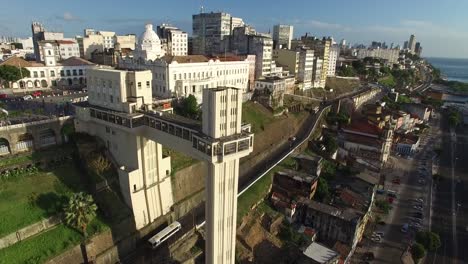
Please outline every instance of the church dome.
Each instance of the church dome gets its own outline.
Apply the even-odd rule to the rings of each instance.
[[[153,28],[152,24],[146,24],[145,26],[145,30],[140,37],[139,43],[141,44],[146,43],[156,43],[160,44],[160,40]]]
[[[141,58],[145,60],[150,60],[154,61],[154,60],[163,56],[164,52],[161,46],[161,42],[159,38],[153,29],[152,24],[145,24],[145,30],[139,38],[139,42],[136,49],[136,53],[133,55],[137,58]]]

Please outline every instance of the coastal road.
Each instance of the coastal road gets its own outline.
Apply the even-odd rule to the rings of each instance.
[[[468,127],[462,127],[454,131],[449,128],[446,117],[444,116],[441,123],[442,139],[442,154],[440,160],[440,165],[439,172],[442,176],[442,180],[437,185],[434,198],[434,207],[432,222],[432,230],[439,233],[442,241],[442,245],[435,254],[430,254],[428,258],[428,263],[468,263],[468,250],[465,249],[468,244]]]

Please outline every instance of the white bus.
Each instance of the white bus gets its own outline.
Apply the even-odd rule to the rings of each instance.
[[[148,241],[151,247],[154,248],[158,247],[158,246],[177,232],[181,229],[181,225],[179,222],[175,221],[161,231],[157,234],[149,239]]]

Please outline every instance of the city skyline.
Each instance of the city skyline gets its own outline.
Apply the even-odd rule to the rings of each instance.
[[[205,12],[212,12],[222,11],[243,19],[259,31],[266,32],[272,31],[274,24],[293,24],[295,37],[308,33],[318,36],[332,36],[338,43],[343,37],[349,43],[358,43],[369,44],[373,40],[402,45],[413,33],[424,47],[424,55],[430,57],[468,58],[468,50],[461,45],[468,40],[468,32],[462,26],[468,21],[452,10],[468,10],[468,3],[461,3],[451,0],[441,7],[435,0],[427,1],[424,5],[400,1],[389,3],[374,3],[367,0],[363,0],[350,6],[343,6],[345,2],[337,0],[314,3],[299,1],[291,2],[287,5],[272,5],[262,0],[253,3],[242,0],[234,2],[221,1],[175,1],[160,3],[142,1],[135,7],[116,5],[109,1],[93,2],[65,2],[50,0],[39,3],[20,1],[11,4],[8,9],[0,10],[0,35],[25,37],[30,36],[30,21],[40,21],[50,30],[63,31],[67,37],[82,35],[85,28],[94,28],[98,30],[110,30],[122,34],[140,34],[145,23],[150,22],[156,25],[166,21],[192,34],[192,15],[199,13],[203,4]],[[268,5],[268,9],[259,14],[258,10]],[[28,6],[27,11],[23,6]],[[180,9],[182,2],[184,7]]]

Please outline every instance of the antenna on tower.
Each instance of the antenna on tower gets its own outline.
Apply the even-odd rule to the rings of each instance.
[[[203,0],[201,0],[200,13],[204,13],[204,11]]]

